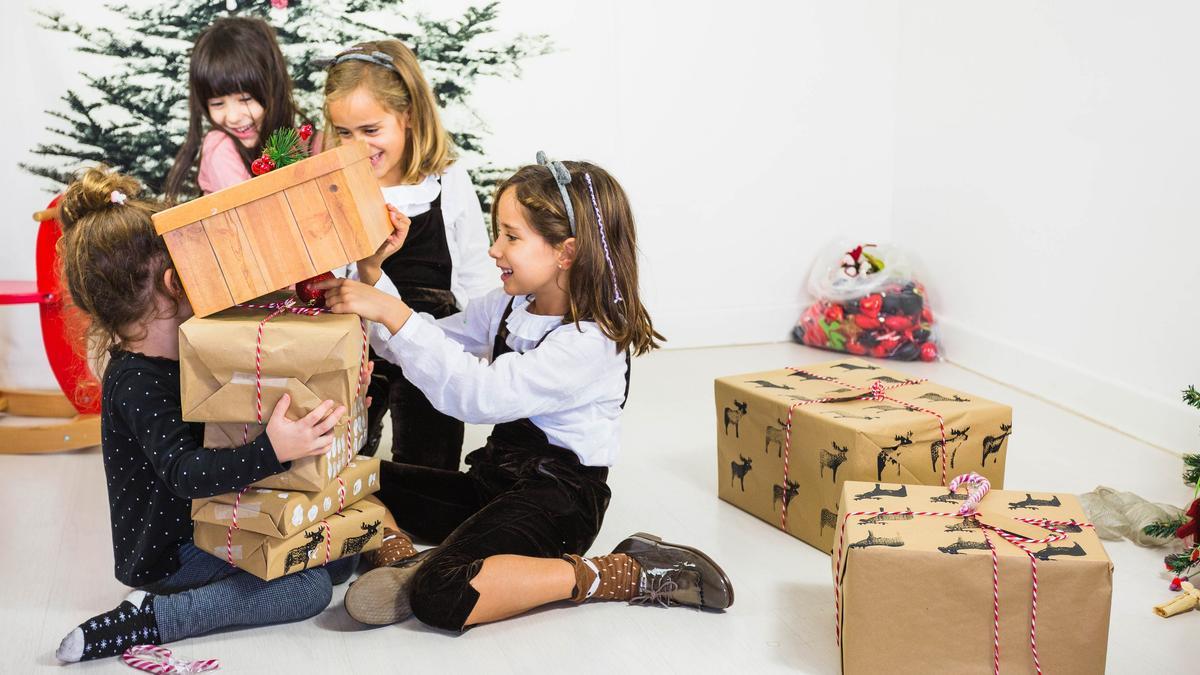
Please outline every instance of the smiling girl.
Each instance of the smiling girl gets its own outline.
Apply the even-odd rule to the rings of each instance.
[[[264,142],[275,129],[296,126],[300,115],[292,96],[292,83],[272,26],[259,19],[243,17],[229,17],[216,20],[197,40],[191,56],[189,76],[189,130],[165,183],[165,194],[174,199],[193,191],[188,184],[198,157],[199,169],[194,181],[205,194],[251,179],[250,163],[261,154]]]
[[[405,246],[383,262],[382,269],[409,306],[440,319],[465,309],[470,298],[482,296],[497,286],[493,265],[487,256],[488,242],[480,203],[466,170],[457,163],[452,143],[441,122],[434,95],[421,70],[415,54],[398,40],[361,43],[342,52],[330,60],[325,89],[326,146],[361,140],[368,145],[373,172],[382,187],[386,201],[412,220]],[[368,411],[368,436],[363,453],[373,455],[381,437],[384,414],[390,410],[392,421],[392,458],[399,462],[458,471],[463,440],[463,422],[437,412],[422,393],[405,379],[399,366],[375,358],[375,376],[369,391],[372,403]]]

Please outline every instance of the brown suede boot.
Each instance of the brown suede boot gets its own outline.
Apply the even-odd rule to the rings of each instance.
[[[403,532],[389,528],[385,528],[380,548],[363,554],[363,557],[371,567],[386,567],[415,556],[417,552],[413,546],[411,539]]]
[[[576,579],[572,600],[577,603],[587,600],[609,600],[630,601],[638,591],[641,568],[636,560],[626,554],[613,554],[589,558],[585,558],[572,554],[568,554],[562,557],[573,565]]]

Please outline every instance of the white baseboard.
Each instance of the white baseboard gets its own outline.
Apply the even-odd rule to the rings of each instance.
[[[781,342],[790,340],[792,329],[805,305],[800,302],[776,305],[654,311],[651,316],[656,329],[668,339],[663,348],[672,349],[725,346]]]
[[[1200,412],[1175,399],[1144,390],[1041,354],[1033,353],[1019,345],[996,338],[942,315],[939,322],[950,362],[1041,398],[1146,442],[1175,453],[1193,453],[1200,449]]]

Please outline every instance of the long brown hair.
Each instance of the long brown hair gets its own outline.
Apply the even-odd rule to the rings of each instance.
[[[189,70],[189,125],[187,135],[166,180],[164,193],[172,200],[184,193],[186,183],[190,180],[205,133],[204,124],[217,128],[208,114],[207,100],[241,92],[247,93],[263,107],[264,112],[257,143],[254,148],[247,148],[237,139],[230,135],[248,171],[253,160],[261,154],[264,142],[276,129],[295,126],[300,115],[292,95],[292,82],[273,28],[262,19],[247,17],[224,17],[218,19],[200,34],[192,51]]]
[[[416,183],[426,176],[442,174],[456,159],[453,145],[442,124],[434,96],[414,53],[399,40],[383,40],[361,43],[346,50],[369,54],[376,51],[389,55],[396,69],[360,60],[346,60],[332,66],[328,71],[324,92],[325,144],[329,147],[340,144],[340,138],[333,127],[329,112],[329,103],[364,86],[382,106],[397,115],[408,114],[408,131],[404,149],[402,183]]]
[[[97,360],[112,346],[145,338],[142,325],[158,308],[156,294],[163,296],[178,313],[181,288],[167,288],[163,273],[173,267],[163,239],[155,232],[151,216],[162,208],[161,203],[136,198],[141,189],[136,179],[98,167],[85,170],[65,191],[59,203],[63,234],[58,244],[61,276],[69,293],[74,328],[85,331],[88,356]],[[124,204],[113,197],[114,190],[124,195]]]
[[[558,247],[574,235],[576,252],[570,271],[568,285],[569,311],[563,323],[593,321],[605,335],[615,342],[618,351],[630,350],[639,356],[659,347],[666,339],[656,331],[639,295],[635,223],[627,196],[618,182],[601,167],[582,161],[564,161],[572,179],[567,187],[578,231],[572,235],[562,195],[550,170],[540,165],[524,166],[498,186],[492,208],[493,228],[497,227],[500,196],[511,188],[518,203],[524,208],[533,229],[552,246]],[[585,176],[590,176],[601,215],[610,256],[606,257],[595,209]],[[610,258],[621,300],[617,302],[609,267]]]

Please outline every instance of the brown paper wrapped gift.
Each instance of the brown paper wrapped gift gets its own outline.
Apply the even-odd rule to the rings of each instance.
[[[364,445],[366,437],[366,427],[365,400],[360,397],[355,402],[350,416],[335,427],[333,444],[325,454],[292,461],[289,469],[254,483],[252,487],[308,492],[321,491],[331,484],[336,482],[336,478]],[[236,447],[244,444],[243,438],[254,439],[266,429],[264,425],[233,423],[210,423],[205,424],[204,446],[208,448],[225,448]]]
[[[252,488],[238,498],[237,492],[192,501],[192,519],[196,521],[228,526],[233,521],[235,505],[239,529],[279,538],[288,537],[328,516],[356,503],[379,489],[379,472],[380,460],[360,455],[348,464],[332,483],[320,492],[314,493],[257,488]]]
[[[832,560],[838,590],[842,663],[844,673],[993,673],[993,565],[987,539],[994,543],[998,561],[1000,673],[1034,673],[1030,626],[1033,587],[1030,555],[982,524],[1033,540],[1060,537],[1059,533],[1016,518],[1085,522],[1085,515],[1076,496],[1060,493],[992,491],[979,503],[977,518],[956,517],[965,496],[942,487],[848,482],[843,485],[837,528],[845,524]],[[1111,600],[1113,566],[1093,528],[1086,525],[1052,525],[1067,536],[1059,541],[1023,544],[1035,558],[1038,583],[1036,638],[1039,661],[1045,673],[1104,673]],[[920,512],[949,513],[945,515],[926,515]]]
[[[239,568],[265,580],[269,580],[312,567],[317,567],[346,556],[377,549],[380,545],[386,509],[374,496],[364,499],[336,514],[332,514],[292,536],[282,539],[243,530],[233,530],[231,544],[226,540],[230,531],[227,525],[195,522],[194,543],[198,548],[222,559],[230,559]]]
[[[997,489],[1003,487],[1007,440],[1011,432],[1011,407],[930,382],[903,385],[912,379],[903,374],[853,357],[794,369],[784,369],[718,378],[715,383],[719,497],[827,553],[833,546],[832,529],[842,481],[853,480],[942,485],[943,465],[950,476],[972,470],[987,477]],[[875,384],[883,387],[884,400],[865,398]],[[944,446],[937,416],[941,414],[946,440]],[[791,408],[790,443],[787,427]],[[836,383],[813,376],[834,378]]]
[[[181,324],[179,331],[183,420],[195,422],[257,422],[256,382],[262,381],[262,418],[265,423],[283,392],[292,395],[288,416],[297,420],[327,399],[347,406],[359,390],[359,375],[364,359],[364,336],[359,316],[324,312],[316,315],[285,312],[270,319],[263,327],[261,349],[257,351],[259,326],[272,310],[234,307],[207,317],[193,317]],[[289,294],[272,294],[252,304],[281,303]],[[261,353],[261,378],[256,372],[256,351]]]

